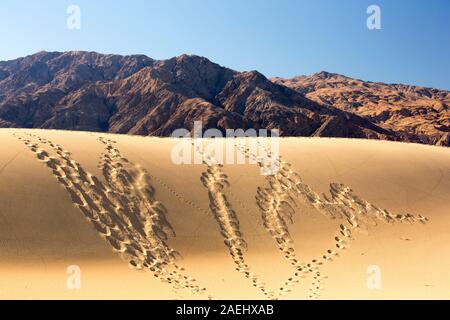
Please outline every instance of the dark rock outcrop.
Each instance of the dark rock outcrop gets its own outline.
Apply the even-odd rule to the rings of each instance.
[[[390,115],[377,114],[372,117],[360,115],[351,108],[343,108],[309,95],[317,89],[310,87],[296,87],[280,79],[272,81],[255,71],[247,72],[237,72],[218,65],[203,57],[184,55],[170,59],[157,61],[142,55],[125,56],[100,54],[93,52],[40,52],[30,56],[10,61],[0,62],[0,127],[47,128],[164,136],[169,136],[175,129],[184,128],[191,130],[195,121],[203,121],[203,129],[216,128],[223,131],[228,128],[279,129],[282,136],[311,136],[344,137],[401,140],[448,145],[448,136],[436,136],[436,140],[406,133],[393,126],[385,126],[379,119]],[[436,110],[448,110],[447,104],[435,105]],[[445,123],[435,122],[445,131]]]

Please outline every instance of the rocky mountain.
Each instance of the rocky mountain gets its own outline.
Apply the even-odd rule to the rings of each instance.
[[[0,127],[45,128],[95,131],[144,135],[169,136],[175,129],[182,128],[192,130],[194,120],[202,120],[204,129],[217,128],[223,131],[228,128],[256,128],[279,129],[282,136],[311,136],[346,137],[398,140],[448,145],[448,139],[436,136],[424,138],[413,132],[404,132],[394,125],[389,126],[364,114],[359,115],[355,108],[346,108],[316,98],[311,90],[293,86],[285,80],[279,79],[272,81],[255,71],[247,72],[238,72],[228,69],[199,56],[184,55],[166,60],[154,60],[142,55],[125,56],[100,54],[93,52],[40,52],[33,55],[10,61],[0,62]],[[448,95],[442,99],[442,109],[447,110]],[[442,123],[437,121],[433,124],[443,132],[447,127],[439,127]]]
[[[354,113],[387,130],[394,131],[405,140],[446,146],[450,146],[450,92],[436,89],[398,84],[389,84],[374,82],[367,82],[350,78],[342,75],[325,72],[321,72],[310,76],[301,76],[290,79],[275,78],[271,79],[276,83],[290,87],[310,99],[320,104],[332,106],[348,112]]]

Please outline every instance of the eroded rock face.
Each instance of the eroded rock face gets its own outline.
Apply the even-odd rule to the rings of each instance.
[[[271,81],[290,87],[308,98],[321,104],[329,105],[360,116],[385,129],[395,132],[401,140],[446,146],[450,146],[450,91],[398,84],[388,84],[362,81],[336,74],[321,72],[310,76],[301,76],[290,79],[275,78]]]
[[[295,81],[279,79],[271,81],[258,72],[237,72],[218,65],[203,57],[184,55],[170,59],[157,61],[142,55],[125,56],[100,54],[93,52],[41,52],[27,57],[0,63],[0,127],[52,128],[147,135],[168,136],[176,129],[183,128],[192,130],[194,121],[203,121],[203,128],[234,129],[279,129],[282,136],[313,136],[346,137],[399,140],[449,145],[449,135],[427,136],[428,130],[422,137],[414,132],[405,132],[393,125],[386,125],[384,118],[391,116],[377,113],[378,118],[350,108],[345,108],[315,96],[315,88],[292,85]],[[434,107],[435,112],[448,112],[448,95],[423,88],[424,92],[417,90],[413,91],[423,96],[431,93],[441,104]],[[435,125],[447,126],[435,131],[448,131],[448,123],[435,121]],[[411,112],[415,114],[418,110],[405,109],[403,113]],[[393,91],[391,99],[398,99]],[[373,92],[367,99],[375,99]]]

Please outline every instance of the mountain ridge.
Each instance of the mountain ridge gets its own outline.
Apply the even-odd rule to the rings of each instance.
[[[281,136],[318,136],[380,139],[448,145],[449,141],[435,143],[434,138],[424,139],[413,132],[403,132],[394,127],[382,126],[372,119],[356,113],[352,110],[326,103],[314,96],[310,97],[312,91],[305,92],[279,78],[270,80],[257,71],[239,72],[219,65],[201,56],[186,54],[164,60],[155,60],[144,55],[117,55],[83,51],[51,52],[42,51],[26,57],[0,62],[0,127],[45,128],[93,131],[144,135],[169,136],[175,129],[182,128],[192,130],[194,121],[202,121],[204,129],[215,128],[224,131],[229,128],[280,129]],[[312,90],[316,86],[309,86],[306,90]]]
[[[450,91],[420,86],[399,84],[388,84],[380,82],[373,82],[360,80],[337,74],[328,73],[325,77],[323,73],[317,73],[309,76],[300,76],[288,79],[278,78],[271,78],[272,81],[289,87],[304,95],[308,98],[319,103],[333,106],[360,116],[387,130],[391,129],[414,137],[423,143],[450,146]]]

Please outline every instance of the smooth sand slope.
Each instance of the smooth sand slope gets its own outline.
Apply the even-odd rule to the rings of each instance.
[[[312,138],[281,138],[279,170],[272,176],[261,175],[259,164],[218,165],[207,161],[203,164],[175,165],[171,159],[171,152],[178,141],[166,138],[149,138],[91,133],[36,130],[0,129],[0,298],[48,298],[71,299],[83,298],[202,299],[341,299],[450,298],[450,152],[448,148],[378,141]],[[235,152],[248,161],[259,157],[247,145],[248,139],[237,139],[232,142]],[[250,140],[264,148],[264,139]],[[75,274],[78,267],[80,272],[79,290]],[[205,157],[214,156],[203,149],[198,149]]]

